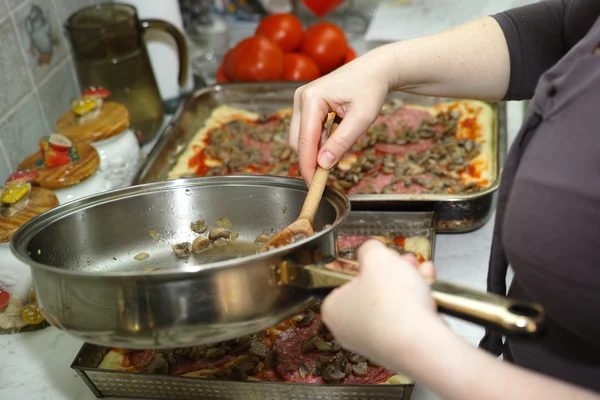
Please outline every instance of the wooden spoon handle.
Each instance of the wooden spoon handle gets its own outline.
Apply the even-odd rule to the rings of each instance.
[[[312,224],[315,215],[317,211],[324,191],[327,184],[330,170],[321,168],[322,167],[318,166],[310,185],[309,190],[298,219],[306,219]],[[341,122],[341,118],[336,114],[328,134],[328,137],[332,135],[338,127]]]

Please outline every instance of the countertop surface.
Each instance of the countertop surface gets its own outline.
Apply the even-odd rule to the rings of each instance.
[[[63,400],[93,400],[95,396],[70,366],[84,342],[52,327],[41,331],[12,335],[0,335],[0,399]],[[439,278],[469,286],[484,291],[493,225],[493,215],[489,222],[478,230],[467,234],[447,235],[438,235],[436,240],[435,261]],[[471,324],[450,318],[446,318],[455,332],[473,345],[477,345],[483,333],[482,329]],[[508,105],[509,137],[510,145],[521,123],[523,114],[523,103],[511,101]],[[417,400],[433,400],[438,398],[435,394],[417,383],[412,399]],[[368,49],[358,44],[357,49],[360,54]],[[150,146],[144,146],[146,151]]]

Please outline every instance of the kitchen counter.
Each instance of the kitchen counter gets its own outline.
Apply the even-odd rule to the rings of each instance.
[[[63,400],[91,400],[96,398],[93,394],[70,366],[83,342],[53,327],[41,331],[12,335],[0,335],[0,399]],[[493,225],[493,217],[486,225],[472,233],[451,235],[437,235],[435,251],[435,260],[439,278],[463,284],[481,290],[485,290],[486,275]],[[450,318],[446,318],[454,331],[470,343],[476,346],[483,333],[482,329],[471,324]],[[513,139],[522,119],[523,105],[519,102],[512,102],[508,108],[509,132],[509,143]],[[434,400],[439,398],[426,388],[417,384],[412,400]]]

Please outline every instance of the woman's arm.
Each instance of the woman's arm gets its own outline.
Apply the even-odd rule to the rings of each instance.
[[[446,400],[490,400],[519,399],[536,400],[559,399],[584,400],[600,400],[600,395],[586,390],[498,360],[483,351],[473,347],[455,335],[441,323],[438,327],[432,327],[434,334],[424,337],[424,341],[418,345],[412,358],[414,361],[409,369],[415,380],[427,386]]]
[[[491,17],[482,17],[449,30],[437,34],[390,44],[374,50],[373,58],[382,66],[390,90],[394,90],[425,95],[459,97],[496,101],[503,98],[509,85],[510,65],[508,46],[500,25]]]
[[[335,290],[324,300],[321,309],[324,322],[343,347],[362,355],[391,370],[404,373],[433,390],[446,400],[544,400],[551,399],[600,400],[600,395],[542,375],[522,369],[500,361],[481,350],[473,347],[454,334],[438,315],[430,291],[423,278],[431,281],[435,276],[433,266],[429,261],[415,268],[409,259],[403,258],[378,241],[368,241],[359,248],[358,255],[360,274],[354,280]]]

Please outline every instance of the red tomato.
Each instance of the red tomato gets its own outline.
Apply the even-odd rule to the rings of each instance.
[[[313,25],[306,30],[303,42],[300,49],[301,52],[311,57],[318,65],[322,75],[325,75],[341,65],[344,61],[348,45],[343,31],[337,25],[326,22],[322,22]]]
[[[318,66],[311,58],[306,55],[298,53],[290,53],[284,55],[284,66],[282,79],[286,81],[310,81],[319,78],[320,74]]]
[[[354,49],[350,47],[348,47],[345,57],[344,64],[346,64],[357,58],[357,55]]]
[[[283,52],[273,40],[263,36],[255,36],[243,40],[237,45],[230,58],[233,66],[233,73],[231,77],[232,81],[239,82],[275,81],[280,79],[283,71]]]
[[[319,18],[324,16],[336,8],[344,2],[344,0],[303,0],[303,2],[307,8],[315,14]]]
[[[234,65],[234,59],[233,55],[236,48],[232,48],[225,53],[222,64],[223,70],[224,75],[230,80],[234,79],[233,78],[234,70],[235,63]]]
[[[270,14],[259,23],[256,31],[256,35],[264,36],[269,38],[276,42],[283,52],[291,52],[299,48],[302,42],[303,36],[303,27],[301,22],[295,15],[286,13]]]
[[[221,84],[230,82],[224,71],[224,64],[221,64],[218,68],[216,72],[216,79],[217,83]]]

